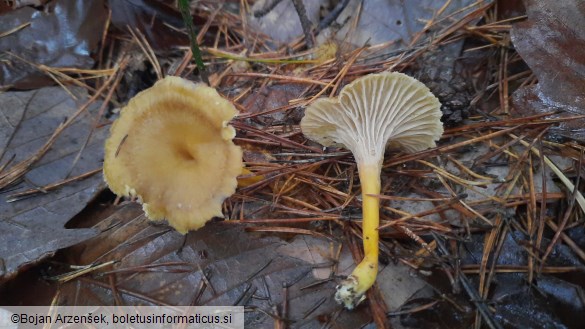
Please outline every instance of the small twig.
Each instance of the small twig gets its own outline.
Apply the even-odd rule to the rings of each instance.
[[[207,287],[209,287],[214,295],[218,294],[209,280],[208,276],[212,275],[210,270],[206,271],[202,270],[200,266],[198,264],[198,268],[202,275],[202,279],[205,283]]]
[[[208,276],[212,275],[211,274],[211,272],[208,268],[206,271],[202,272],[202,278],[200,281],[197,291],[192,300],[191,305],[197,305],[199,302],[199,300],[205,291],[208,286],[213,287],[209,284]]]
[[[210,85],[207,72],[206,72],[201,53],[197,41],[197,34],[194,27],[192,18],[189,7],[189,0],[179,0],[178,2],[179,8],[183,18],[187,32],[189,36],[191,48],[192,53],[198,69],[202,79],[207,85]]]
[[[151,303],[155,305],[172,307],[172,305],[161,300],[156,299],[148,296],[139,292],[135,292],[135,291],[120,287],[116,287],[117,291],[120,293],[134,297],[145,301]],[[83,283],[90,285],[94,285],[106,289],[112,289],[111,285],[107,283],[88,278],[82,277],[78,279]]]
[[[279,319],[276,323],[276,327],[285,329],[287,326],[285,319],[287,319],[288,313],[288,305],[289,301],[288,292],[288,287],[284,282],[283,284],[282,291],[283,297],[281,313],[281,319]]]
[[[95,131],[98,127],[108,105],[121,80],[124,75],[124,70],[118,70],[116,73],[116,77],[114,81],[111,85],[111,87],[99,109],[97,114],[94,119],[94,121],[90,130],[86,137],[86,138],[73,161],[65,177],[69,177],[75,168],[76,165],[80,159],[84,151],[88,145]],[[124,57],[121,62],[120,66],[124,68],[126,67],[129,61],[129,57]]]
[[[471,300],[475,305],[486,324],[490,329],[504,329],[496,320],[483,301],[483,299],[479,296],[478,292],[474,289],[471,283],[465,274],[461,273],[460,276],[460,280],[464,288]],[[450,254],[448,250],[444,244],[440,236],[432,232],[434,238],[441,253],[445,255],[449,260]],[[450,264],[451,268],[454,265]]]
[[[247,283],[247,284],[244,290],[241,294],[236,300],[233,304],[235,306],[245,306],[250,299],[255,293],[257,289],[256,287],[252,287],[252,283]]]
[[[568,207],[558,227],[554,236],[541,259],[539,271],[542,271],[542,269],[545,265],[547,259],[555,245],[558,241],[566,226],[568,221],[572,214],[578,190],[578,186],[580,185],[580,181],[581,175],[580,170],[582,166],[582,155],[581,153],[579,160],[578,166],[577,179],[571,195],[568,201]]]
[[[231,73],[227,76],[249,77],[258,78],[264,78],[284,81],[286,82],[290,82],[308,84],[312,84],[326,86],[329,84],[327,82],[306,78],[299,77],[289,76],[274,74],[261,73],[251,72],[245,72],[241,73]]]
[[[7,203],[18,201],[31,196],[35,195],[39,193],[47,193],[48,191],[56,189],[60,187],[69,183],[84,179],[102,171],[102,167],[82,174],[77,176],[68,178],[59,182],[50,184],[42,187],[38,187],[13,194],[8,196],[6,200]]]
[[[163,79],[163,73],[160,65],[153,50],[148,41],[142,32],[138,29],[133,30],[129,25],[128,30],[132,35],[143,52],[145,56],[151,64],[156,74],[158,79]],[[115,89],[117,88],[112,88]]]
[[[0,32],[0,38],[2,38],[14,33],[15,33],[31,25],[31,22],[27,22],[5,32]]]
[[[414,307],[408,309],[391,312],[386,313],[389,316],[395,316],[407,314],[411,314],[429,309],[439,302],[438,300],[425,304],[420,306]]]
[[[265,16],[271,11],[280,3],[283,1],[281,0],[273,0],[273,1],[263,8],[259,10],[254,12],[253,15],[256,18],[261,18]]]
[[[95,263],[85,266],[83,266],[78,269],[74,271],[55,276],[47,278],[45,279],[49,280],[54,281],[59,281],[60,283],[64,283],[72,280],[81,276],[95,271],[114,264],[118,262],[118,260],[113,260],[101,264]]]
[[[307,48],[309,49],[314,47],[313,37],[311,31],[311,26],[312,24],[307,15],[306,9],[304,5],[302,0],[292,0],[293,3],[299,17],[304,34],[305,42]]]
[[[320,307],[327,299],[327,297],[323,297],[316,302],[307,310],[303,313],[303,319],[305,319]]]
[[[338,3],[334,9],[326,16],[324,18],[319,24],[317,29],[317,33],[324,29],[326,28],[336,20],[344,9],[346,8],[349,3],[350,0],[342,0],[344,1]]]
[[[84,113],[95,100],[100,97],[117,75],[113,74],[108,79],[105,84],[101,86],[91,98],[85,103],[79,107],[77,111],[66,119],[63,123],[59,125],[41,148],[37,152],[26,159],[14,165],[9,169],[3,171],[0,175],[0,190],[10,185],[23,177],[34,164],[46,154],[53,145],[59,135],[68,127],[83,113]],[[124,69],[120,66],[115,69],[118,70]]]

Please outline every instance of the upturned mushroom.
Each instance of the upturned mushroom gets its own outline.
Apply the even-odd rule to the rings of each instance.
[[[375,282],[378,270],[379,214],[379,199],[376,195],[380,194],[380,176],[386,145],[397,146],[408,152],[416,152],[435,146],[435,141],[439,139],[443,132],[441,120],[440,102],[423,83],[402,73],[387,73],[371,74],[356,80],[344,87],[337,98],[320,98],[307,107],[301,123],[301,128],[305,136],[325,146],[335,146],[347,148],[353,153],[358,169],[361,186],[363,214],[362,222],[364,257],[351,274],[337,286],[335,299],[348,309],[352,309],[365,299],[365,293]]]
[[[200,228],[213,217],[222,217],[222,202],[234,193],[237,185],[237,176],[243,171],[242,150],[232,142],[236,130],[227,123],[238,113],[233,104],[219,95],[216,90],[203,84],[195,84],[182,78],[169,76],[159,81],[152,87],[136,95],[121,112],[120,116],[111,127],[110,136],[105,143],[104,173],[105,179],[111,190],[118,195],[138,197],[148,218],[152,220],[168,220],[169,224],[181,233]]]

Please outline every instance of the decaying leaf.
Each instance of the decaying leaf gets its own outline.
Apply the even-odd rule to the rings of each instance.
[[[248,116],[254,116],[254,121],[260,121],[265,124],[270,125],[274,125],[286,123],[294,123],[299,121],[302,114],[298,110],[284,109],[289,103],[289,101],[298,97],[302,94],[305,87],[297,84],[287,84],[285,85],[269,85],[262,89],[259,93],[255,93],[247,97],[242,103],[245,108]]]
[[[63,226],[92,199],[102,182],[101,171],[101,163],[103,159],[103,143],[105,138],[107,127],[94,130],[79,159],[75,160],[93,128],[94,122],[95,105],[81,115],[57,137],[52,146],[38,161],[33,161],[31,167],[19,171],[18,165],[36,155],[62,123],[76,112],[80,104],[87,96],[84,90],[77,88],[70,89],[80,100],[75,102],[69,94],[59,87],[46,88],[27,92],[9,92],[0,94],[0,181],[11,184],[0,189],[0,258],[4,265],[0,272],[0,279],[13,276],[24,266],[34,263],[60,249],[82,241],[94,235],[95,231],[90,229],[66,230]],[[73,181],[56,187],[50,185],[62,183],[69,179]]]
[[[43,5],[50,0],[12,0],[13,4],[12,5],[14,9],[20,8],[26,6],[39,6]],[[8,2],[10,1],[5,1]]]
[[[260,1],[256,1],[254,5],[251,9],[251,14],[249,18],[252,27],[268,35],[275,41],[286,43],[290,42],[295,38],[301,36],[303,32],[298,14],[291,0],[264,0]],[[320,7],[330,1],[322,0],[304,0],[303,3],[309,20],[316,26],[319,20]]]
[[[2,15],[13,10],[15,8],[5,1],[1,1],[0,4],[0,15]]]
[[[512,328],[578,328],[585,319],[585,302],[581,297],[584,293],[583,288],[569,281],[579,282],[579,279],[567,280],[561,279],[549,274],[540,274],[533,285],[525,286],[525,278],[521,273],[509,273],[499,273],[497,282],[492,282],[491,297],[492,305],[496,310],[495,315],[501,322]],[[519,232],[513,232],[505,236],[501,253],[497,259],[497,266],[504,268],[508,266],[512,268],[519,263],[527,263],[527,257],[523,244],[529,237]],[[548,262],[553,266],[581,266],[582,262],[566,245],[558,244],[554,248],[555,257]],[[476,263],[481,256],[484,246],[484,240],[480,237],[475,236],[465,246],[461,260],[463,266]],[[551,242],[545,237],[545,244]]]
[[[561,0],[559,1],[527,1],[527,11],[528,19],[514,25],[511,36],[516,49],[527,63],[538,78],[538,84],[535,90],[541,100],[550,105],[563,107],[568,111],[579,113],[585,113],[585,86],[583,82],[585,74],[585,31],[582,27],[585,23],[585,3],[578,0]]]
[[[488,6],[491,1],[474,1],[470,0],[444,1],[428,0],[422,1],[352,0],[331,26],[319,34],[318,41],[323,43],[332,38],[341,44],[356,47],[368,45],[385,45],[378,51],[370,51],[374,61],[390,56],[396,51],[406,50],[405,54],[418,48],[420,44],[425,50],[418,56],[414,56],[414,66],[406,71],[421,81],[440,99],[443,115],[442,122],[447,126],[459,125],[468,117],[470,101],[475,93],[464,75],[469,66],[462,64],[463,39],[447,43],[440,43],[436,41],[450,27],[463,21],[468,21],[471,26],[480,20],[473,12],[484,6]]]
[[[513,96],[513,101],[516,108],[528,115],[533,112],[543,113],[561,110],[569,115],[585,114],[585,65],[585,31],[583,27],[585,23],[585,3],[578,0],[561,0],[557,1],[526,1],[528,19],[522,22],[514,24],[511,35],[515,48],[532,70],[538,79],[538,84],[518,89]],[[585,140],[584,120],[573,120],[561,125],[560,134],[566,137]]]
[[[115,300],[128,305],[150,305],[161,303],[176,305],[244,305],[255,311],[247,313],[246,324],[254,328],[273,328],[275,319],[269,315],[284,316],[296,327],[319,327],[329,322],[339,328],[358,328],[371,321],[366,306],[351,313],[341,312],[332,295],[337,280],[331,276],[332,265],[338,264],[339,272],[351,271],[354,262],[347,248],[343,248],[338,263],[334,261],[340,243],[326,239],[299,234],[287,240],[276,234],[263,235],[245,230],[244,225],[233,222],[215,222],[188,234],[186,238],[164,225],[154,225],[145,218],[138,204],[129,203],[120,207],[118,211],[99,223],[97,228],[103,232],[94,238],[72,248],[67,254],[72,264],[83,265],[117,261],[114,265],[99,269],[84,277],[74,278],[61,286],[58,303],[64,305],[114,304]],[[385,278],[393,288],[387,292],[397,292],[401,281],[414,280],[404,269],[392,270],[393,265],[381,271],[381,278]],[[417,282],[406,289],[402,283],[402,295],[386,296],[401,305],[421,286]],[[288,306],[285,315],[282,309],[285,299]],[[67,275],[59,277],[67,280]]]
[[[88,68],[92,66],[94,62],[90,55],[96,48],[98,43],[102,36],[104,24],[107,16],[103,0],[82,0],[70,1],[58,0],[51,2],[45,6],[44,10],[38,10],[31,7],[25,7],[6,13],[0,17],[0,34],[10,32],[0,38],[0,86],[22,89],[29,89],[42,87],[54,83],[47,77],[31,64],[43,64],[51,67]]]
[[[298,323],[317,321],[316,317],[324,312],[328,313],[337,307],[330,296],[335,282],[329,281],[311,288],[300,289],[319,280],[312,275],[314,265],[321,264],[330,251],[327,240],[298,236],[289,243],[273,235],[261,236],[256,233],[246,232],[239,224],[213,223],[189,234],[183,247],[179,250],[183,242],[182,236],[164,226],[149,225],[138,205],[130,203],[99,224],[102,234],[75,248],[82,251],[74,261],[80,265],[113,260],[118,261],[105,276],[96,276],[65,284],[60,294],[59,303],[71,305],[112,304],[116,298],[130,305],[162,302],[177,305],[244,305],[258,308],[270,314],[275,314],[275,305],[282,305],[285,295],[289,302],[288,318]],[[272,327],[273,319],[265,313],[258,311],[247,316],[246,322],[254,328]],[[110,278],[115,279],[117,292],[112,291],[103,284]],[[343,328],[359,327],[364,323],[357,318]],[[74,296],[91,296],[81,298]],[[288,287],[285,292],[283,285]]]
[[[183,28],[183,22],[180,13],[174,8],[163,1],[147,0],[117,0],[113,1],[108,1],[112,12],[112,23],[119,29],[127,32],[128,28],[141,30],[154,50],[168,50],[179,45],[183,46],[189,43],[187,35],[179,32],[176,30]]]
[[[467,14],[476,7],[470,5],[476,1],[464,0],[449,1],[447,8],[442,8],[446,3],[445,1],[427,0],[422,1],[376,0],[351,0],[347,6],[341,13],[334,24],[329,28],[324,30],[319,37],[325,39],[333,38],[339,41],[351,44],[357,47],[361,47],[367,44],[373,45],[388,42],[393,42],[391,49],[398,49],[409,46],[418,32],[422,31],[429,20],[454,15],[451,19],[446,21],[443,25],[456,21]],[[489,1],[486,1],[480,5],[487,5]],[[441,8],[440,16],[435,18]]]

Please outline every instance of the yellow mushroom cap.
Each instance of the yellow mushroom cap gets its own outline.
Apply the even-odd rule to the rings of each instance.
[[[233,104],[219,95],[216,90],[203,84],[195,84],[182,78],[170,76],[158,81],[155,85],[133,97],[112,126],[105,147],[104,172],[105,179],[111,190],[118,195],[139,197],[146,215],[152,220],[167,219],[170,225],[181,233],[200,228],[213,217],[222,216],[222,202],[235,192],[238,176],[242,169],[242,150],[232,142],[236,130],[227,123],[238,113]]]
[[[382,162],[386,144],[394,144],[409,152],[416,152],[435,146],[435,140],[439,139],[443,132],[441,120],[440,102],[423,83],[405,74],[384,72],[365,76],[356,80],[344,87],[337,98],[322,98],[317,100],[308,107],[301,122],[301,129],[307,137],[325,146],[342,146],[352,151],[358,163]]]

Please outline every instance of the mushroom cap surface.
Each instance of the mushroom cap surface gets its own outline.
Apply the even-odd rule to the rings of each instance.
[[[166,219],[180,234],[200,228],[213,217],[222,216],[222,202],[236,191],[237,177],[242,171],[242,150],[232,142],[236,130],[227,123],[238,113],[233,104],[219,95],[216,90],[203,84],[195,84],[182,78],[169,76],[159,81],[152,87],[136,95],[121,112],[120,116],[111,127],[110,136],[105,143],[104,177],[111,190],[118,195],[139,197],[146,215],[152,220]]]
[[[356,80],[344,87],[337,98],[321,98],[309,105],[301,122],[301,129],[307,137],[325,146],[339,146],[351,150],[358,163],[382,162],[385,149],[388,144],[398,146],[408,152],[415,152],[436,146],[435,141],[439,139],[443,132],[443,126],[440,120],[442,114],[439,101],[423,83],[407,75],[395,71],[367,75]]]

